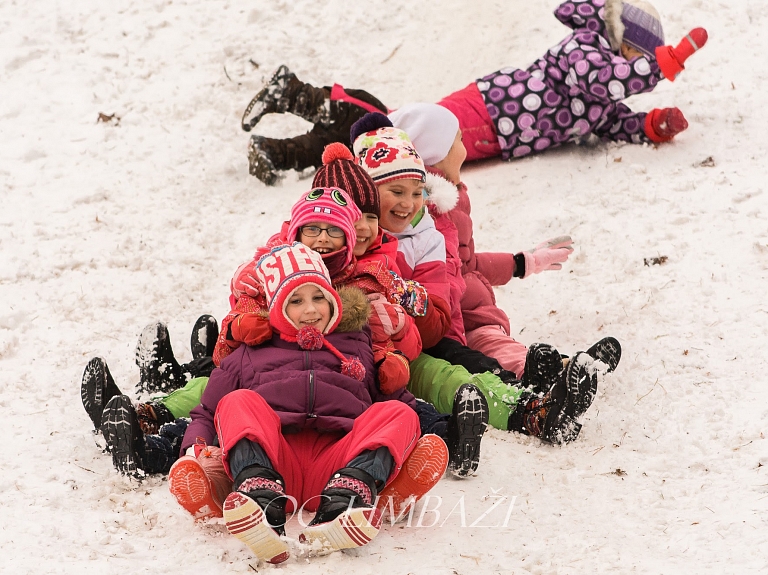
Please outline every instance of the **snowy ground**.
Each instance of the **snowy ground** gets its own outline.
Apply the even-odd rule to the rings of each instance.
[[[0,571],[11,573],[247,573],[263,569],[220,523],[195,524],[156,477],[139,485],[118,475],[97,447],[78,394],[82,369],[93,355],[105,356],[119,385],[130,394],[138,377],[132,353],[140,329],[155,318],[168,322],[178,355],[189,359],[188,332],[199,313],[225,314],[230,274],[286,217],[288,207],[310,181],[291,174],[280,187],[266,188],[247,174],[246,135],[238,127],[243,108],[267,76],[283,62],[309,82],[367,88],[392,108],[411,101],[433,101],[504,65],[526,65],[567,33],[551,14],[558,2],[444,0],[437,2],[253,1],[22,2],[7,0],[0,5],[0,242],[0,408],[0,432],[6,439],[0,482]],[[625,355],[619,368],[601,387],[578,442],[559,449],[507,432],[491,431],[484,443],[478,478],[440,481],[421,523],[387,527],[367,549],[320,558],[295,557],[279,569],[292,573],[765,573],[768,569],[768,473],[766,377],[768,234],[765,160],[768,20],[762,0],[669,0],[658,4],[670,43],[698,24],[709,28],[710,42],[679,79],[628,103],[636,109],[679,105],[691,129],[663,148],[606,146],[566,148],[514,163],[487,162],[464,171],[473,201],[477,249],[518,251],[564,232],[572,235],[578,245],[564,271],[513,282],[497,292],[523,342],[547,341],[570,353],[609,333],[623,341]],[[278,117],[259,126],[261,133],[289,135],[307,128],[301,121]],[[644,266],[644,258],[667,256],[665,264]],[[115,119],[97,123],[100,113]]]

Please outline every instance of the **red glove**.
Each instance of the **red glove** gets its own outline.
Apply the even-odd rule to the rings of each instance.
[[[386,395],[392,394],[406,387],[410,378],[409,360],[400,352],[395,349],[390,341],[385,346],[375,346],[374,353],[374,359],[378,369],[379,387],[382,393]]]
[[[658,143],[671,141],[675,135],[687,129],[688,124],[680,109],[676,108],[653,109],[646,115],[644,127],[645,133],[652,141]]]
[[[258,297],[260,293],[263,294],[263,289],[255,273],[256,260],[252,259],[247,262],[242,264],[236,271],[230,283],[231,292],[235,299],[239,299],[244,294],[254,297]]]
[[[247,313],[241,314],[234,318],[230,325],[230,329],[233,340],[252,346],[261,344],[272,336],[272,330],[267,317],[257,312],[255,313]]]
[[[676,47],[668,46],[660,46],[656,48],[655,53],[658,64],[664,76],[671,81],[674,81],[679,74],[684,68],[684,63],[693,53],[700,49],[706,44],[708,37],[707,31],[703,28],[695,28],[686,35]]]
[[[407,324],[405,310],[399,305],[390,303],[385,296],[379,293],[372,293],[367,296],[370,303],[372,312],[369,321],[373,336],[374,341],[383,341],[391,338],[396,340],[402,338],[403,334],[403,330]]]

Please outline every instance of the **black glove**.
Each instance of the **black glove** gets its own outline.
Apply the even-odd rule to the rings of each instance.
[[[446,337],[439,341],[435,346],[422,350],[427,354],[444,360],[454,365],[459,365],[463,367],[472,374],[490,372],[496,374],[504,371],[497,360],[461,344],[454,340]]]

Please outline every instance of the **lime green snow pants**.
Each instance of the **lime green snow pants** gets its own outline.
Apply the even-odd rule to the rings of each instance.
[[[157,400],[167,408],[175,418],[186,418],[190,417],[190,411],[200,403],[202,395],[208,383],[208,377],[198,377],[190,380],[184,387],[174,391],[168,395]]]
[[[411,377],[408,388],[416,397],[433,404],[440,413],[452,413],[455,393],[462,384],[469,383],[476,385],[485,396],[489,405],[489,425],[507,431],[509,415],[516,407],[523,391],[522,389],[505,383],[496,376],[488,372],[480,374],[470,374],[464,367],[451,364],[423,353],[410,364]]]

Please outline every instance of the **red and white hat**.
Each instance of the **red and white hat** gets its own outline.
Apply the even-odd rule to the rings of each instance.
[[[324,222],[342,229],[345,234],[347,256],[345,260],[345,266],[351,263],[357,239],[354,223],[362,217],[361,211],[347,193],[339,188],[326,188],[318,187],[311,190],[300,198],[293,206],[291,210],[291,218],[287,234],[289,241],[298,240],[299,228],[311,222]]]
[[[277,246],[258,260],[255,270],[256,274],[264,288],[267,301],[271,325],[282,334],[292,338],[299,330],[286,316],[286,306],[291,296],[297,289],[306,284],[316,285],[331,303],[331,319],[323,334],[331,333],[338,325],[341,318],[341,300],[332,286],[329,274],[320,254],[298,242],[291,245]]]
[[[320,254],[297,241],[292,245],[277,246],[260,258],[254,271],[264,287],[268,305],[270,325],[287,341],[294,341],[304,350],[318,350],[324,346],[340,360],[341,373],[360,381],[364,379],[366,370],[358,358],[347,358],[332,345],[324,336],[335,330],[341,320],[342,304],[339,295],[332,287],[329,274]],[[297,289],[306,284],[316,285],[332,305],[331,318],[326,328],[321,332],[313,326],[305,326],[300,329],[289,320],[286,313],[286,306],[291,296]]]

